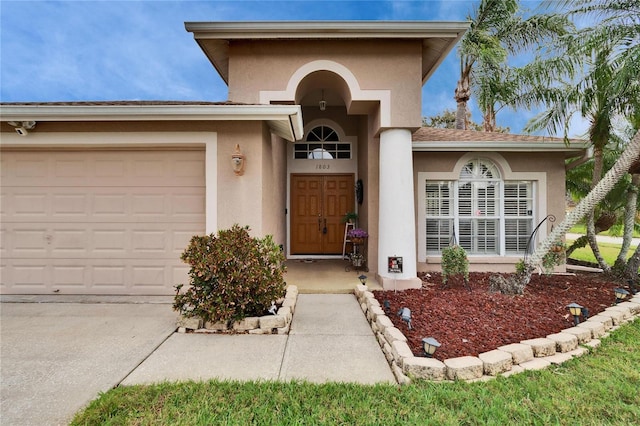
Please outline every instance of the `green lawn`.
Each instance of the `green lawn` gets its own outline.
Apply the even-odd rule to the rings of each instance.
[[[620,245],[608,243],[597,243],[604,260],[610,265],[614,264],[620,250]],[[573,251],[570,258],[578,260],[596,263],[596,261],[590,246],[588,246]],[[631,257],[636,246],[632,246],[627,255],[627,258]],[[567,240],[567,244],[571,245],[572,241]]]
[[[389,385],[365,386],[350,384],[324,384],[261,382],[256,383],[220,382],[163,384],[151,386],[120,387],[103,394],[73,420],[72,425],[197,425],[227,424],[234,425],[350,425],[354,424],[379,425],[540,424],[575,424],[586,425],[637,424],[640,412],[640,319],[620,328],[590,354],[544,370],[519,374],[486,382],[472,383],[459,382],[451,383],[415,382],[411,385],[403,387]]]

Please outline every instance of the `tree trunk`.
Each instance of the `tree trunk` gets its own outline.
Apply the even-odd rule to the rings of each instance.
[[[597,241],[595,226],[595,204],[588,214],[586,224],[587,226],[586,233],[588,241],[594,256],[598,264],[603,271],[608,273],[611,271],[611,267],[606,262],[601,255]],[[603,158],[603,144],[596,142],[594,145],[594,165],[592,179],[592,189],[597,185],[601,178],[604,165]]]
[[[627,201],[625,206],[624,229],[622,244],[621,248],[614,265],[613,269],[617,275],[624,276],[627,263],[626,258],[632,242],[636,216],[638,213],[636,209],[639,189],[640,187],[640,174],[633,174],[631,184],[627,191]]]
[[[496,114],[493,108],[493,106],[489,106],[486,111],[483,118],[483,130],[486,132],[493,132],[495,131],[496,123]]]
[[[617,219],[615,214],[611,212],[602,212],[599,218],[595,222],[595,235],[608,230],[616,223]],[[566,257],[569,258],[573,252],[577,249],[587,246],[589,243],[589,241],[586,234],[574,241],[574,242],[566,251]]]
[[[459,78],[454,94],[454,98],[457,102],[456,119],[456,124],[455,128],[459,130],[467,130],[467,102],[469,101],[471,93],[470,88],[470,75],[472,63],[467,63],[461,58],[460,68],[461,70],[460,80]]]
[[[552,244],[563,237],[569,229],[573,226],[599,203],[629,169],[630,165],[640,157],[640,130],[634,136],[621,155],[613,166],[599,183],[578,204],[552,232],[547,237],[536,249],[531,257],[527,260],[528,266],[537,266],[541,261],[545,254],[549,252]]]
[[[629,259],[626,266],[625,271],[625,276],[630,279],[637,280],[638,278],[638,270],[640,267],[640,244],[639,244],[633,254]]]
[[[466,130],[466,101],[458,101],[457,104],[456,117],[456,121],[455,128],[458,130]]]

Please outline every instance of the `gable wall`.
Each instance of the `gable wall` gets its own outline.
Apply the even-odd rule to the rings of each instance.
[[[334,61],[348,68],[355,75],[361,90],[389,90],[391,94],[391,127],[419,127],[421,120],[421,57],[422,47],[421,42],[412,40],[310,41],[232,41],[230,45],[229,62],[229,100],[236,102],[251,103],[260,103],[259,95],[261,90],[282,91],[286,89],[292,75],[305,64],[318,60]]]

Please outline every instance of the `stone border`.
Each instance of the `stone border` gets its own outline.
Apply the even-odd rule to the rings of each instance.
[[[358,284],[354,292],[368,321],[399,384],[409,384],[413,378],[434,381],[456,380],[475,381],[488,380],[499,375],[507,376],[525,371],[542,369],[554,364],[559,364],[588,352],[588,348],[596,348],[600,343],[600,338],[606,337],[621,325],[640,317],[640,293],[629,300],[608,308],[578,325],[541,338],[526,340],[513,344],[502,346],[494,350],[480,354],[478,357],[468,356],[448,359],[443,362],[432,358],[414,356],[407,343],[407,339],[386,314],[378,301],[366,285]]]
[[[259,317],[247,317],[240,321],[236,321],[230,326],[226,323],[217,323],[205,322],[200,318],[179,316],[177,323],[177,333],[185,333],[190,330],[198,334],[223,333],[266,334],[289,334],[290,327],[297,300],[298,292],[298,287],[294,285],[288,285],[285,296],[281,301],[281,306],[278,310],[276,315],[267,315]]]

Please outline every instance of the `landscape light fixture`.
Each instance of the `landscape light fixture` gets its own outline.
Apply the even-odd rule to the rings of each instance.
[[[411,324],[411,312],[409,308],[403,307],[398,311],[398,315],[400,316],[402,321],[406,322],[409,330],[411,330],[412,329]]]
[[[364,285],[366,285],[367,280],[367,276],[363,274],[362,274],[357,278],[359,279],[361,284]]]
[[[429,338],[424,338],[422,339],[423,349],[426,357],[431,358],[433,357],[433,355],[437,349],[437,348],[441,346],[441,345],[436,339],[432,337],[427,337]]]
[[[579,318],[582,313],[582,310],[584,308],[580,305],[576,303],[572,303],[566,306],[569,310],[571,314],[574,318],[574,325],[578,325],[580,321]]]
[[[326,106],[327,104],[325,100],[324,99],[324,90],[322,90],[321,100],[319,102],[319,107],[320,111],[324,111],[326,110]]]
[[[617,304],[625,299],[629,294],[630,293],[626,290],[622,288],[618,288],[614,289],[616,299],[615,303]]]
[[[389,313],[391,308],[389,300],[384,300],[383,303],[384,310],[387,315]]]

